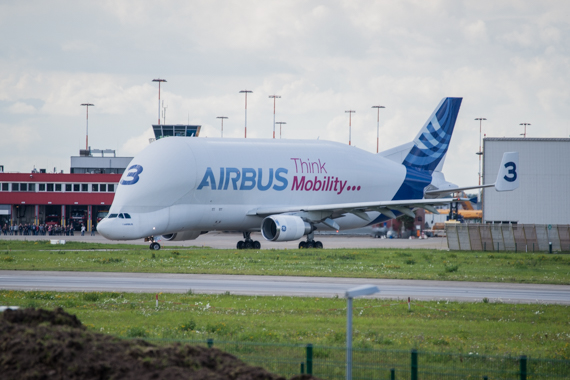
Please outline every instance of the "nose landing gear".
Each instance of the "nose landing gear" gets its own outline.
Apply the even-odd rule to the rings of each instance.
[[[155,241],[153,236],[149,237],[144,239],[145,242],[150,242],[149,250],[159,250],[161,249],[161,245]]]
[[[250,236],[252,232],[243,232],[244,241],[238,241],[237,245],[237,249],[239,250],[244,249],[260,249],[261,245],[259,241],[253,241]]]

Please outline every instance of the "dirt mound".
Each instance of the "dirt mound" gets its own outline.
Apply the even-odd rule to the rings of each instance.
[[[0,367],[3,379],[46,379],[50,378],[69,379],[180,379],[284,380],[284,378],[270,373],[261,368],[249,366],[233,356],[214,348],[176,344],[165,346],[159,346],[140,340],[123,340],[110,336],[87,331],[76,316],[68,314],[60,308],[53,311],[34,309],[6,310],[0,317]],[[307,380],[316,378],[306,375],[293,377],[297,380]]]

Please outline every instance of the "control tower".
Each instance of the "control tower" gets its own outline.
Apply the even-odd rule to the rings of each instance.
[[[200,125],[179,125],[181,124],[174,125],[170,125],[154,124],[152,125],[156,140],[166,137],[174,136],[181,137],[198,137],[201,127]]]

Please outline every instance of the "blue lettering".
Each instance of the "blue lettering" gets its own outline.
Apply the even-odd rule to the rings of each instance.
[[[286,178],[280,175],[281,173],[286,174],[288,173],[288,170],[284,168],[278,168],[275,173],[275,180],[280,182],[283,184],[278,186],[276,183],[273,187],[273,189],[277,191],[281,191],[287,188],[288,184],[288,182]]]
[[[221,190],[224,182],[224,175],[225,171],[224,168],[220,168],[220,178],[219,183],[218,190]]]
[[[210,186],[212,190],[216,190],[216,185],[215,178],[212,171],[211,167],[208,167],[202,180],[197,189],[199,190],[206,186]]]
[[[262,191],[264,191],[268,190],[271,186],[273,182],[273,168],[269,168],[269,177],[268,184],[264,186],[262,183],[262,175],[263,171],[260,167],[258,170],[258,175],[257,188]]]
[[[509,169],[508,171],[509,177],[505,175],[504,178],[506,181],[510,182],[514,182],[517,178],[516,168],[516,164],[513,162],[509,162],[504,165],[505,168]]]
[[[237,190],[237,183],[241,177],[240,172],[237,168],[226,168],[226,175],[224,187],[224,190],[227,190],[230,179],[232,180],[234,190]],[[232,173],[235,174],[235,178],[231,178]]]
[[[241,183],[240,190],[251,190],[255,187],[256,183],[256,172],[254,169],[250,168],[243,168],[243,174]],[[249,182],[249,184],[245,184]]]
[[[133,185],[137,183],[139,179],[139,174],[143,172],[143,167],[139,165],[132,165],[132,166],[128,168],[129,171],[126,176],[125,179],[120,182],[121,185]],[[130,170],[134,170],[133,169],[136,171],[132,172]]]
[[[263,168],[242,168],[242,169],[227,167],[223,167],[219,168],[220,172],[218,180],[216,178],[211,167],[207,167],[203,177],[198,186],[197,190],[209,187],[213,190],[228,190],[231,181],[233,190],[238,190],[238,182],[239,184],[239,190],[252,190],[256,188],[260,191],[266,191],[270,189],[278,191],[282,191],[286,189],[288,185],[288,181],[285,176],[289,171],[284,168],[268,168],[268,177],[265,185],[263,182]],[[120,182],[126,184],[135,184],[138,180],[138,174],[142,171],[142,167],[136,165],[129,168],[137,171],[127,173],[126,178],[132,178],[131,180]]]

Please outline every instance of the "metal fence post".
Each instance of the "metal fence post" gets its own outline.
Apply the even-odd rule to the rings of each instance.
[[[411,352],[411,380],[418,380],[418,366],[417,355],[417,351],[416,349],[412,349]]]
[[[390,380],[395,380],[395,369],[393,368],[391,369],[390,370]]]
[[[208,348],[212,348],[214,341],[214,340],[210,338],[211,339],[207,339],[207,344]]]
[[[306,349],[306,373],[310,375],[314,374],[313,373],[313,345],[311,344],[307,344]]]
[[[520,380],[526,380],[527,378],[527,357],[526,355],[522,355],[520,358]]]
[[[301,362],[300,365],[300,373],[302,374],[306,373],[305,372],[304,364],[306,363]]]
[[[552,250],[552,242],[549,242],[549,252],[551,255],[553,251]]]

